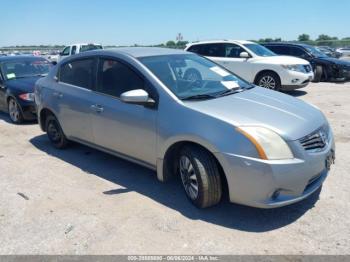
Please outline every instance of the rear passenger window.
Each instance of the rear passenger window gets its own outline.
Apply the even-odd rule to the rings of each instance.
[[[202,55],[212,57],[225,57],[226,55],[225,45],[223,44],[204,44],[206,45],[202,45],[201,52]]]
[[[191,46],[187,51],[192,52],[197,54],[201,54],[201,45],[193,45],[195,46]]]
[[[70,62],[67,63],[61,66],[59,74],[59,81],[62,82],[73,85],[88,89],[93,89],[94,77],[94,59],[81,59],[83,60],[78,60]]]
[[[143,79],[130,68],[122,63],[115,60],[107,59],[100,59],[98,73],[98,80],[97,91],[102,93],[116,97],[120,97],[121,94],[125,92],[137,89],[144,89],[145,85]]]
[[[266,47],[275,53],[281,55],[290,55],[289,48],[286,46],[269,46],[267,45]]]

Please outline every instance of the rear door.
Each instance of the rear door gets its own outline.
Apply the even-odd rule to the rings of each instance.
[[[93,89],[96,81],[95,76],[97,58],[92,57],[69,61],[61,66],[58,73],[58,80],[55,82],[51,91],[51,103],[57,115],[59,121],[67,137],[91,143],[94,142],[92,131],[91,118],[91,106],[94,100],[94,94]]]
[[[148,108],[142,105],[128,104],[121,101],[119,97],[124,92],[137,89],[144,89],[155,99],[155,91],[148,84],[141,74],[124,62],[110,58],[101,58],[99,62],[98,71],[98,80],[94,106],[95,110],[92,117],[93,132],[96,144],[102,147],[138,160],[151,165],[155,165],[156,161],[156,130],[157,110],[153,108]]]

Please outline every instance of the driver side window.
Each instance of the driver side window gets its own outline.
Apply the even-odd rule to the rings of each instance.
[[[246,52],[243,48],[237,45],[233,44],[226,44],[225,47],[225,57],[230,58],[240,58],[240,54],[243,52]]]
[[[302,58],[307,58],[308,56],[306,52],[300,48],[298,47],[292,47],[290,50],[290,55]]]
[[[70,47],[68,47],[64,48],[64,50],[62,51],[62,55],[65,56],[69,55],[70,51]]]
[[[97,91],[104,94],[119,98],[122,93],[133,90],[138,89],[145,89],[145,84],[143,80],[139,75],[126,65],[115,60],[109,59],[100,59],[98,71],[98,80]]]

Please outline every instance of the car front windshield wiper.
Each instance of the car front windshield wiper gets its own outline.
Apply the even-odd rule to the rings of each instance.
[[[229,89],[215,94],[217,95],[214,96],[219,97],[225,96],[229,95],[239,93],[245,90],[246,89],[240,88],[238,89]]]
[[[189,96],[182,98],[180,99],[182,100],[201,100],[212,99],[217,97],[216,95],[208,94],[199,94],[195,95]]]
[[[39,76],[44,77],[48,75],[48,73],[44,73],[40,74],[36,74],[32,76]]]

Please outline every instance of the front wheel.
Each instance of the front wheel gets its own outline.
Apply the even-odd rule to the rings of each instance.
[[[22,123],[24,119],[23,117],[22,110],[20,106],[14,98],[10,98],[8,104],[8,110],[10,118],[13,123],[18,124]]]
[[[275,90],[277,91],[281,89],[281,82],[279,77],[276,73],[272,72],[266,72],[261,74],[256,78],[255,84],[261,87],[267,88],[268,89]]]
[[[321,66],[316,66],[314,69],[314,77],[312,81],[312,82],[317,83],[321,81],[323,73],[323,67]]]
[[[181,151],[178,159],[179,171],[185,192],[190,201],[196,206],[200,208],[206,208],[217,204],[221,200],[222,192],[222,188],[220,175],[217,163],[213,156],[208,152],[201,148],[196,146],[186,146]]]
[[[65,135],[64,134],[62,129],[57,119],[53,115],[49,115],[46,120],[46,130],[48,137],[51,142],[53,146],[59,149],[63,149],[67,147],[68,143],[68,141]]]

